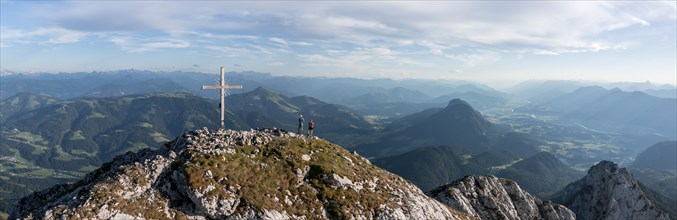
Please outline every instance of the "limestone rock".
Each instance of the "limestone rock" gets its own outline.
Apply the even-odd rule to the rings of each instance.
[[[462,179],[449,184],[438,187],[430,192],[431,196],[457,210],[472,217],[483,219],[552,219],[554,220],[575,219],[574,213],[566,207],[536,198],[520,188],[514,181],[506,179],[502,179],[492,176],[467,176]]]
[[[668,214],[659,210],[644,193],[638,183],[626,168],[620,168],[615,163],[608,161],[603,161],[590,168],[587,175],[578,181],[570,184],[562,191],[556,195],[556,199],[564,202],[565,205],[575,212],[579,219],[669,219]]]

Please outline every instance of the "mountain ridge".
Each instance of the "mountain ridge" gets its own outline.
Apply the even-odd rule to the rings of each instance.
[[[371,165],[368,160],[321,139],[303,137],[277,130],[261,130],[243,131],[219,130],[211,132],[205,129],[187,133],[157,150],[148,149],[119,156],[76,183],[60,185],[31,195],[23,199],[12,213],[12,217],[23,218],[144,218],[222,218],[245,219],[251,218],[272,219],[286,219],[304,216],[315,218],[363,218],[408,219],[413,218],[436,219],[467,219],[463,215],[426,196],[409,182]]]
[[[561,191],[555,195],[553,200],[565,205],[575,212],[577,217],[583,219],[669,219],[668,214],[658,209],[652,200],[648,198],[642,190],[643,187],[635,180],[630,172],[625,168],[621,168],[616,164],[610,161],[602,161],[588,169],[587,175],[581,179],[568,185]]]

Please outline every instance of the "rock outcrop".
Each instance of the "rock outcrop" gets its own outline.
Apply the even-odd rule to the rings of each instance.
[[[502,179],[492,176],[467,176],[459,180],[446,185],[441,186],[431,191],[430,195],[439,201],[469,216],[481,219],[534,219],[571,220],[576,218],[572,211],[561,205],[553,203],[549,201],[543,201],[531,195],[527,192],[521,189],[514,181],[507,179]]]
[[[209,131],[204,129],[186,133],[158,150],[145,149],[119,156],[86,176],[78,182],[58,185],[23,198],[13,212],[12,217],[26,219],[253,219],[462,219],[467,217],[425,195],[410,182],[370,164],[367,159],[321,139],[301,137],[283,131],[269,130],[236,131],[228,130]]]
[[[575,212],[578,219],[665,219],[669,219],[668,214],[659,210],[645,194],[638,183],[626,168],[619,168],[615,163],[608,161],[602,161],[589,169],[587,176],[566,186],[564,190],[556,194],[555,201],[560,201],[565,205]]]

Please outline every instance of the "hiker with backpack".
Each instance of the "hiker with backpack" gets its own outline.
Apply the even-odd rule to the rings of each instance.
[[[312,119],[309,121],[308,130],[308,136],[311,137],[313,136],[314,122]]]

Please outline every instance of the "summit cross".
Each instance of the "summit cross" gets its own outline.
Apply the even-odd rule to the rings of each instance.
[[[225,113],[225,102],[224,104],[225,96],[226,94],[228,89],[242,89],[242,85],[226,85],[226,83],[224,77],[224,67],[220,67],[220,85],[203,85],[202,88],[203,90],[212,89],[219,89],[220,91],[220,123],[221,129],[225,129],[224,123]]]

